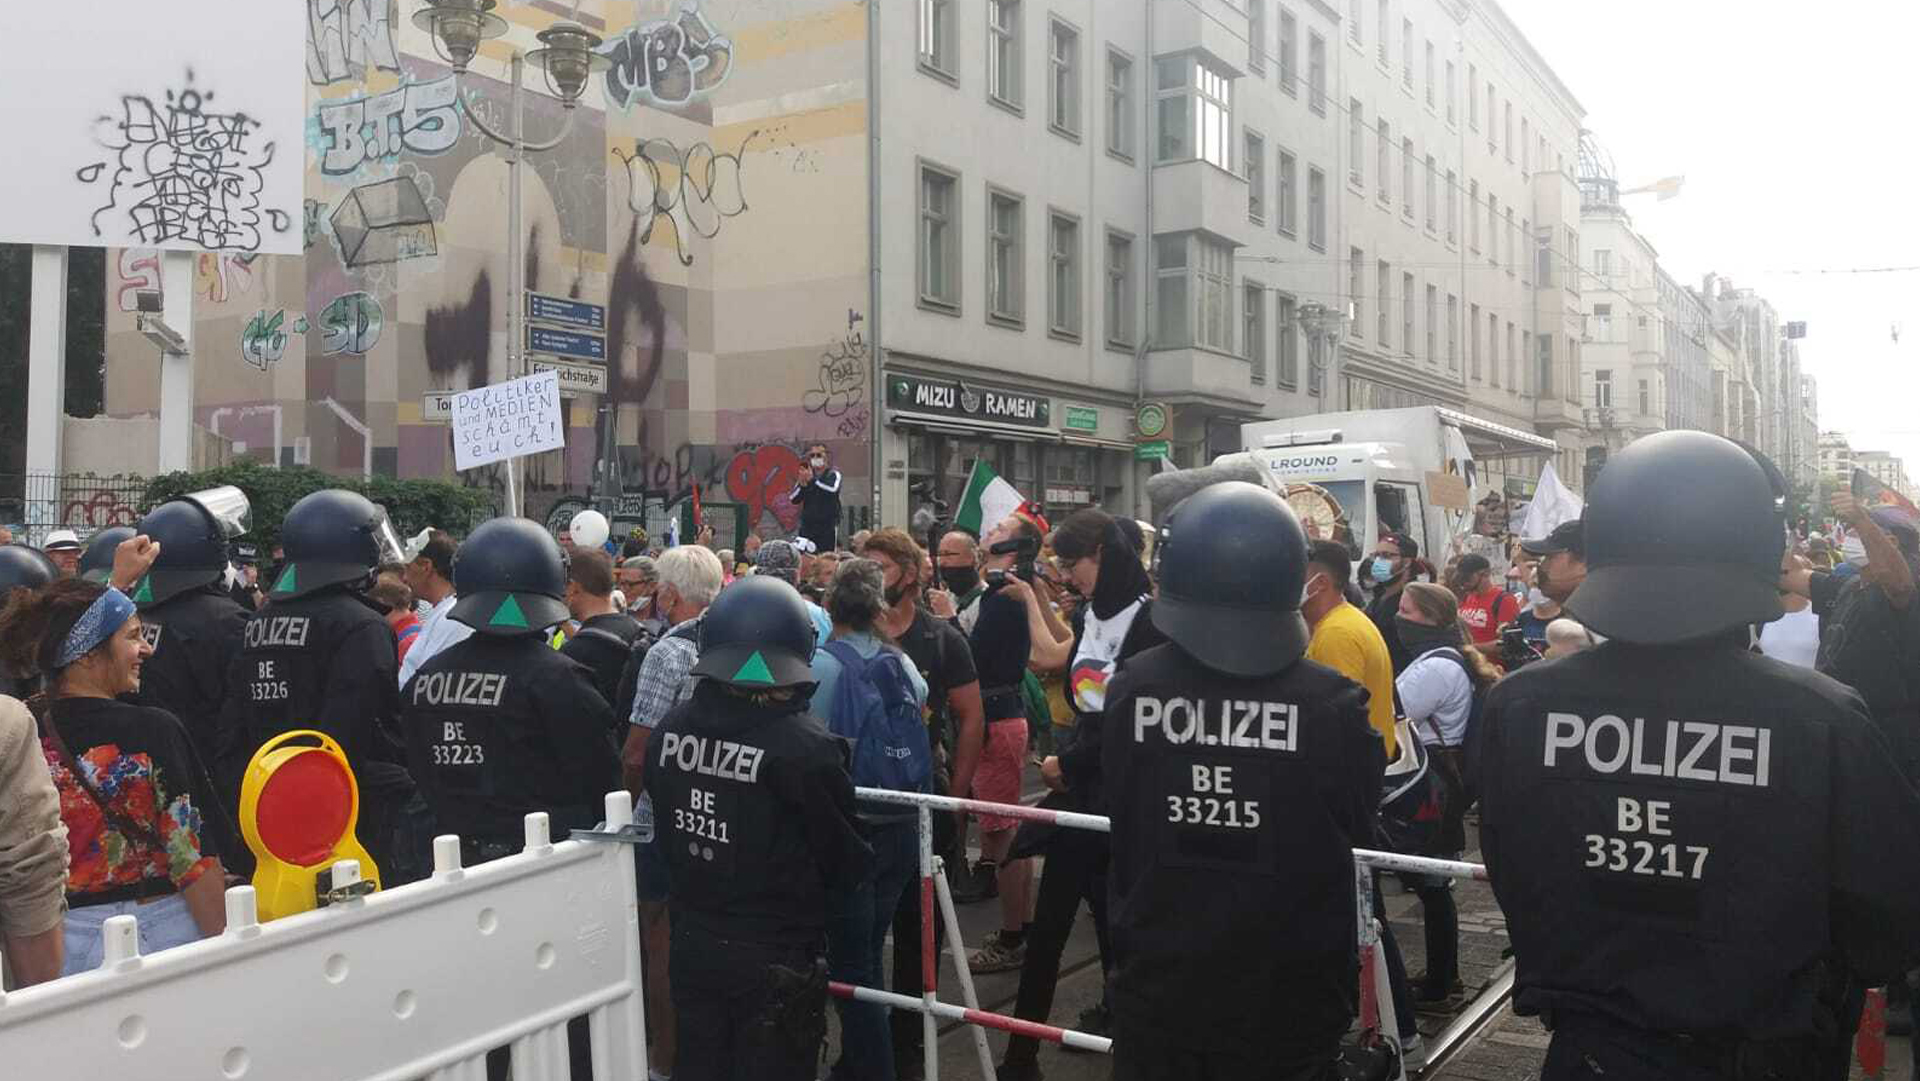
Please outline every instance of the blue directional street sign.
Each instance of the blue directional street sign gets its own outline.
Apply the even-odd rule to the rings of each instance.
[[[607,308],[602,305],[529,291],[526,295],[528,320],[582,329],[604,334],[607,324]]]
[[[606,361],[606,343],[602,336],[529,324],[527,328],[526,348],[528,352],[587,361],[602,362]]]

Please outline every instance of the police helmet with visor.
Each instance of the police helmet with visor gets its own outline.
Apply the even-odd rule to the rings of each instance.
[[[219,582],[226,573],[230,559],[229,540],[250,528],[250,503],[238,487],[226,486],[190,494],[157,506],[143,518],[137,530],[159,544],[160,550],[149,572],[135,587],[131,597],[139,606],[158,604],[187,591]],[[106,558],[110,569],[112,556],[110,551]]]
[[[79,561],[77,576],[85,581],[101,584],[109,582],[118,545],[138,535],[132,526],[116,526],[96,532],[90,539]]]
[[[1304,655],[1311,635],[1299,609],[1306,575],[1307,539],[1293,511],[1276,493],[1242,480],[1213,484],[1186,498],[1169,513],[1158,544],[1160,591],[1151,609],[1155,626],[1201,663],[1226,674],[1243,677],[1268,676],[1288,669]]]
[[[568,576],[568,556],[549,532],[533,521],[522,518],[495,518],[481,525],[461,544],[454,556],[453,581],[458,598],[448,616],[484,635],[513,636],[539,633],[569,618],[565,599]]]
[[[269,600],[298,598],[335,585],[356,585],[369,581],[382,564],[404,562],[403,549],[384,509],[357,493],[338,488],[313,492],[296,502],[283,520],[280,537],[285,559],[269,594]]]

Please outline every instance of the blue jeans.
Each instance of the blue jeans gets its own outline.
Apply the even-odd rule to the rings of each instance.
[[[124,901],[74,908],[67,911],[64,926],[65,959],[61,975],[68,976],[97,969],[104,960],[103,927],[108,918],[129,914],[137,919],[139,948],[143,956],[199,940],[202,936],[182,897],[173,893],[146,904]]]
[[[884,970],[882,956],[884,939],[902,895],[918,874],[918,842],[915,824],[911,821],[872,826],[867,837],[874,854],[869,873],[854,886],[829,897],[828,934],[828,959],[831,979],[869,988],[883,988]],[[887,1007],[835,999],[841,1022],[841,1053],[829,1076],[835,1081],[894,1081],[894,1067]]]

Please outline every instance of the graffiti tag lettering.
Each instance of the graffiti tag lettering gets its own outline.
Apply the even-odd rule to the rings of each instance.
[[[746,506],[746,519],[750,526],[757,526],[763,513],[771,511],[785,529],[792,530],[798,523],[798,508],[791,503],[790,495],[798,483],[801,468],[799,456],[791,447],[770,444],[756,448],[742,449],[733,458],[726,472],[727,491],[731,499]]]
[[[143,95],[122,95],[119,116],[102,116],[96,125],[96,143],[114,154],[113,160],[88,164],[75,171],[80,183],[107,183],[106,201],[90,217],[94,235],[101,236],[100,218],[116,210],[126,215],[128,231],[143,244],[156,245],[180,241],[205,250],[257,251],[262,244],[262,225],[276,229],[287,218],[261,205],[265,171],[274,159],[277,145],[260,137],[261,124],[242,111],[220,112],[213,110],[214,91],[196,89],[190,69],[181,89],[166,91],[164,106]]]
[[[157,291],[161,289],[161,280],[158,254],[155,250],[144,248],[126,248],[119,252],[118,265],[121,282],[117,294],[117,302],[120,312],[132,312],[137,310],[136,292],[141,291]]]
[[[662,139],[641,140],[630,158],[617,148],[612,152],[625,165],[629,181],[629,206],[644,223],[641,243],[649,243],[657,225],[664,219],[673,230],[677,255],[682,265],[691,266],[694,260],[689,245],[694,236],[710,239],[717,235],[726,219],[736,217],[748,208],[742,185],[742,157],[758,131],[748,135],[737,152],[719,153],[706,143],[696,144],[683,153],[670,141]]]
[[[385,313],[378,300],[367,292],[353,292],[341,296],[329,303],[319,317],[323,355],[346,353],[362,355],[372,350],[382,335]]]
[[[461,124],[455,76],[429,82],[411,83],[385,93],[322,103],[317,110],[317,118],[326,143],[321,155],[321,171],[329,175],[347,175],[369,163],[393,159],[404,150],[422,154],[441,154],[457,143]]]
[[[604,75],[607,99],[627,111],[645,97],[664,104],[680,104],[718,88],[730,74],[733,56],[732,43],[715,29],[695,3],[687,3],[674,20],[637,25],[602,45],[597,51],[613,63]]]
[[[817,378],[818,385],[804,394],[804,406],[808,412],[838,419],[861,404],[865,397],[868,351],[862,336],[854,327],[863,317],[850,310],[848,314],[849,332],[842,341],[829,346],[822,356]]]
[[[437,255],[438,249],[435,226],[436,206],[442,215],[445,208],[422,191],[421,180],[431,186],[431,175],[405,171],[413,168],[410,163],[402,167],[402,175],[355,188],[329,218],[343,263],[351,269]]]
[[[242,358],[263,372],[283,358],[291,334],[306,334],[308,325],[304,316],[296,317],[289,327],[287,313],[283,310],[272,312],[260,311],[254,315],[243,330],[241,338]]]
[[[390,22],[392,0],[307,0],[308,31],[307,44],[307,73],[313,85],[323,86],[347,79],[360,80],[366,78],[369,68],[397,72],[400,67]]]

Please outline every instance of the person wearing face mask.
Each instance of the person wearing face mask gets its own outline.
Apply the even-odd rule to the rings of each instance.
[[[969,634],[979,615],[978,600],[986,592],[978,567],[978,549],[974,536],[964,531],[954,529],[940,539],[936,556],[936,570],[941,588],[928,592],[929,609],[938,617],[953,622],[964,633]]]
[[[791,502],[801,510],[799,535],[812,543],[818,552],[832,551],[836,548],[838,526],[841,516],[841,500],[842,474],[831,467],[826,443],[814,443],[808,447],[807,455],[801,466],[798,483],[790,496]]]
[[[139,692],[142,666],[151,655],[133,602],[115,588],[68,579],[33,594],[17,594],[0,617],[0,639],[13,667],[46,673],[47,691],[28,702],[38,723],[41,746],[59,796],[69,849],[64,976],[98,968],[103,953],[102,926],[112,916],[137,915],[143,954],[220,934],[225,929],[223,845],[232,842],[209,831],[223,819],[207,772],[179,720],[167,711],[120,700]]]
[[[1394,621],[1400,594],[1406,584],[1414,579],[1420,567],[1418,544],[1410,536],[1395,533],[1384,536],[1379,540],[1374,556],[1363,568],[1363,577],[1373,590],[1365,613],[1373,622],[1387,645],[1396,673],[1403,669],[1411,658],[1399,641]]]
[[[1557,605],[1565,603],[1586,579],[1584,528],[1581,519],[1572,519],[1554,528],[1546,537],[1522,541],[1523,552],[1537,559],[1534,574],[1534,585]]]
[[[1420,854],[1456,860],[1465,849],[1464,814],[1470,798],[1464,780],[1464,751],[1475,693],[1496,681],[1498,673],[1469,642],[1454,593],[1431,583],[1411,583],[1403,592],[1396,620],[1400,635],[1413,660],[1395,681],[1395,691],[1414,732],[1425,742],[1446,789],[1446,808],[1434,849]],[[1451,892],[1451,878],[1432,875],[1405,876],[1421,900],[1425,925],[1427,970],[1412,977],[1416,1010],[1450,1015],[1465,999],[1458,966],[1457,910]]]

